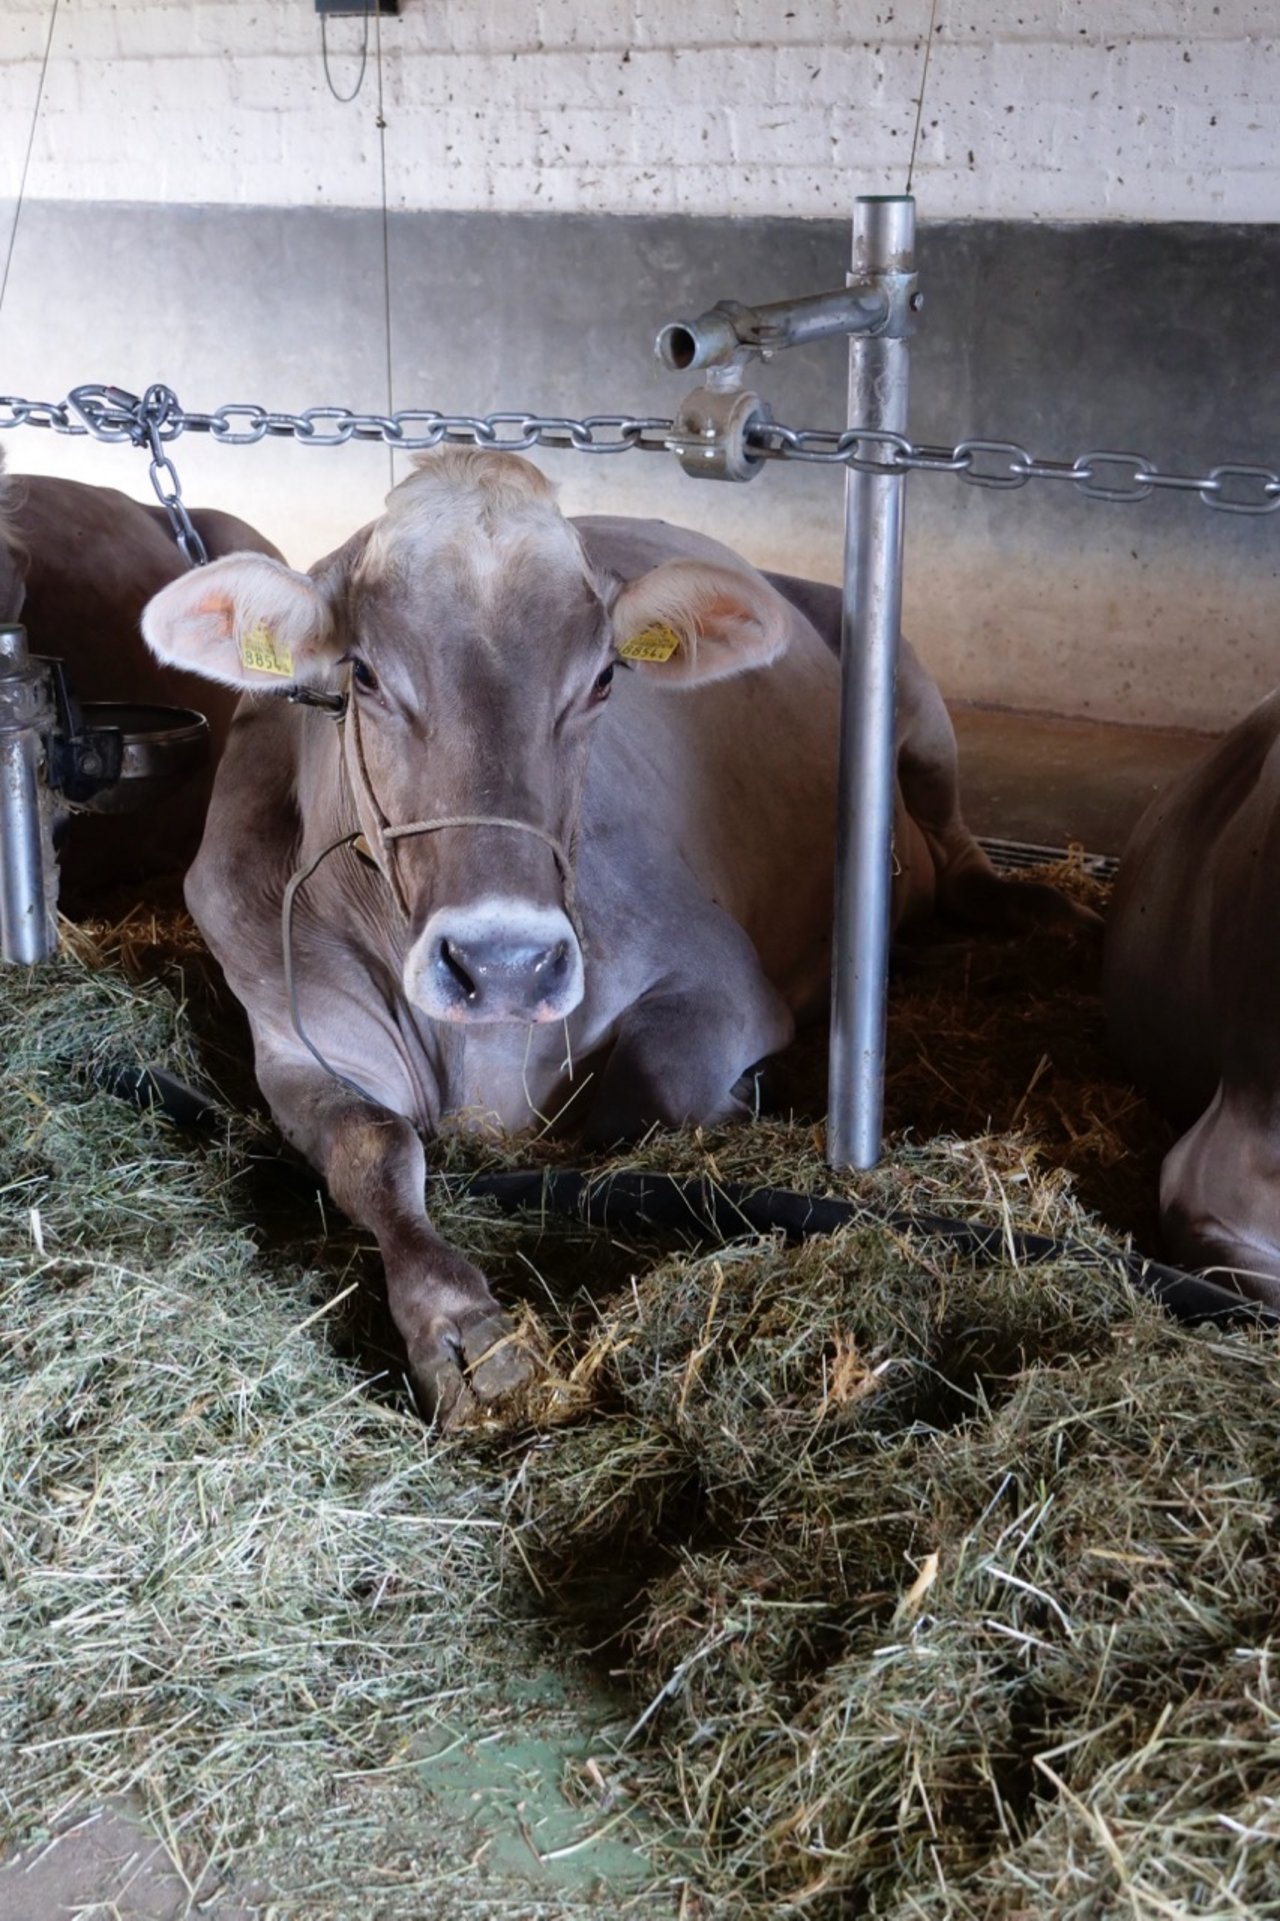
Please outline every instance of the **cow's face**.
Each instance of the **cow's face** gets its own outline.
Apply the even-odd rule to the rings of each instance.
[[[517,456],[449,450],[429,457],[389,496],[384,516],[304,576],[262,556],[231,556],[169,585],[145,610],[143,631],[156,654],[248,690],[301,686],[349,697],[342,728],[347,808],[375,850],[409,920],[403,984],[409,1000],[431,1017],[459,1022],[556,1020],[570,1012],[583,994],[583,958],[572,913],[571,854],[589,753],[619,662],[680,686],[743,670],[775,656],[786,643],[786,607],[757,576],[684,560],[668,563],[625,585],[596,576],[542,474]]]

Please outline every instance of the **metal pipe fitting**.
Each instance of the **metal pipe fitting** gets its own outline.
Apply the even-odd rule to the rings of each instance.
[[[673,430],[666,443],[690,477],[741,482],[753,479],[763,466],[763,456],[748,447],[750,429],[772,419],[771,409],[754,392],[707,387],[695,390],[683,400],[673,421]]]
[[[56,717],[45,667],[30,657],[25,628],[17,624],[0,625],[0,950],[5,960],[31,965],[56,951],[56,866],[52,838],[52,820],[45,777],[47,741]]]
[[[690,371],[725,363],[736,355],[769,357],[775,352],[837,336],[878,331],[891,320],[891,306],[888,291],[872,283],[860,284],[852,280],[845,289],[755,307],[723,300],[693,321],[677,320],[662,327],[656,339],[656,353],[664,365],[672,371]]]
[[[752,310],[728,301],[718,304],[693,321],[677,320],[662,326],[656,338],[655,351],[662,364],[670,371],[684,372],[724,363],[740,352],[744,344],[735,315],[749,315]]]

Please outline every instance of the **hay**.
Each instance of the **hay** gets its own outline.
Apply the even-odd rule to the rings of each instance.
[[[1280,1612],[1273,1530],[1280,1473],[1280,1372],[1272,1343],[1182,1331],[1103,1272],[928,1264],[866,1229],[794,1250],[771,1244],[667,1260],[610,1317],[609,1421],[542,1438],[520,1466],[520,1548],[555,1612],[633,1686],[650,1793],[670,1798],[751,1914],[919,1914],[1280,1913],[1280,1702],[1272,1680]]]
[[[941,968],[902,972],[892,986],[886,1106],[887,1125],[917,1137],[1018,1135],[1041,1168],[1056,1171],[1085,1206],[1102,1217],[1116,1234],[1132,1234],[1152,1252],[1157,1240],[1156,1198],[1159,1166],[1175,1135],[1165,1120],[1118,1071],[1106,1043],[1100,999],[1101,940],[1087,932],[1066,940],[1058,930],[1044,929],[1014,943],[973,943]],[[1074,861],[1036,874],[1055,883],[1097,910],[1104,909],[1107,889]]]
[[[4,1565],[0,1808],[15,1839],[74,1804],[134,1790],[202,1893],[227,1876],[308,1917],[630,1912],[717,1916],[1280,1915],[1280,1714],[1273,1675],[1280,1605],[1273,1533],[1280,1472],[1280,1365],[1265,1339],[1179,1329],[1105,1267],[983,1267],[862,1224],[796,1249],[754,1237],[717,1249],[596,1233],[572,1221],[500,1218],[453,1179],[474,1166],[571,1157],[564,1144],[440,1143],[436,1220],[542,1328],[555,1380],[516,1424],[440,1446],[411,1412],[363,1240],[281,1179],[271,1131],[250,1115],[202,1146],[103,1094],[94,1079],[123,1056],[240,1087],[244,1064],[184,923],[95,931],[79,959],[4,981],[0,1257],[6,1305],[0,1410],[0,1554]],[[650,1140],[626,1164],[845,1194],[1098,1242],[1150,1211],[1128,1144],[1158,1164],[1161,1131],[1105,1066],[1089,948],[1038,941],[968,954],[895,987],[889,1116],[915,1129],[870,1176],[831,1176],[811,1091],[805,1119]],[[481,1768],[491,1734],[542,1775],[540,1842],[521,1873],[470,1811],[488,1778],[443,1767]],[[574,1848],[617,1816],[652,1865]],[[1078,1198],[1090,1180],[1109,1203],[1100,1221]]]
[[[8,1072],[0,1086],[0,1282],[4,1304],[0,1405],[0,1840],[13,1843],[58,1826],[78,1807],[131,1793],[202,1896],[233,1872],[269,1890],[277,1914],[419,1917],[428,1888],[434,1915],[528,1912],[526,1878],[470,1864],[490,1836],[439,1818],[433,1758],[455,1741],[492,1742],[515,1763],[533,1738],[554,1753],[594,1749],[602,1708],[570,1690],[521,1705],[514,1688],[551,1672],[544,1632],[502,1580],[500,1494],[434,1445],[402,1393],[372,1394],[366,1373],[335,1356],[322,1334],[369,1272],[355,1236],[338,1231],[328,1242],[325,1271],[251,1237],[241,1183],[258,1135],[229,1124],[224,1140],[202,1147],[96,1088],[97,1072],[124,1059],[198,1072],[177,1000],[69,960],[5,977],[2,1025]],[[599,1811],[574,1819],[570,1845],[599,1825]],[[376,1846],[352,1847],[382,1820],[395,1821]],[[545,1911],[558,1912],[552,1876]]]

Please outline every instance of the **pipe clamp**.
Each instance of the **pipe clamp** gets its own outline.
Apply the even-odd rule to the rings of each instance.
[[[673,422],[673,432],[665,443],[690,477],[741,482],[755,478],[764,464],[764,455],[749,448],[748,437],[752,430],[772,421],[772,409],[754,392],[733,390],[727,391],[704,387],[691,392],[681,404]]]

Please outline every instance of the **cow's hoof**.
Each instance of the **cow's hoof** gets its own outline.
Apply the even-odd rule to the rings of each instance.
[[[498,1399],[527,1386],[540,1370],[537,1360],[508,1315],[491,1315],[468,1330],[464,1337],[464,1350],[468,1369],[467,1380],[471,1391],[482,1403]]]
[[[508,1315],[488,1310],[468,1319],[459,1318],[443,1339],[440,1351],[414,1367],[415,1380],[428,1413],[443,1431],[457,1430],[482,1417],[486,1408],[527,1388],[541,1372],[538,1360]]]

